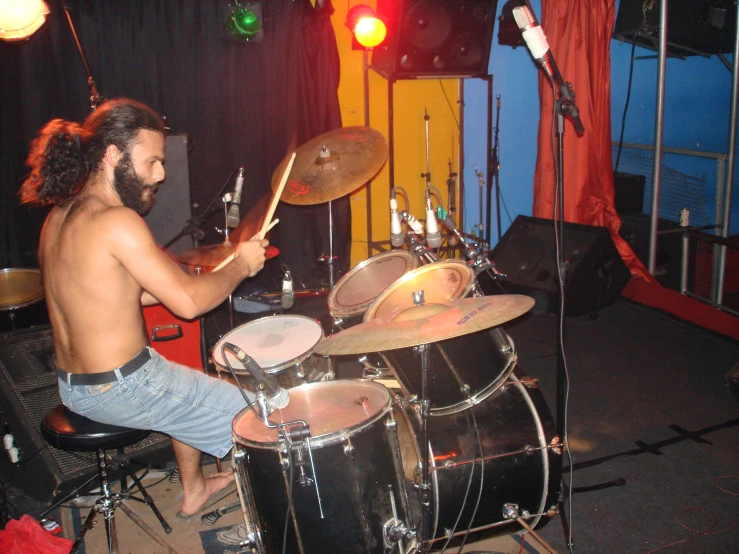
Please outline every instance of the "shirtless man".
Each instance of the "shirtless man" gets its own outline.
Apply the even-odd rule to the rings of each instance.
[[[206,503],[224,493],[234,476],[228,472],[204,478],[201,468],[201,450],[223,458],[231,448],[231,420],[246,404],[235,386],[166,360],[149,347],[141,307],[160,302],[181,318],[192,319],[218,306],[244,278],[255,275],[264,266],[266,239],[240,243],[234,260],[218,272],[199,275],[188,275],[157,245],[141,217],[151,209],[158,184],[165,178],[163,121],[145,105],[126,99],[106,101],[81,125],[57,119],[48,123],[34,140],[27,163],[32,170],[19,192],[22,203],[54,206],[46,219],[40,238],[39,257],[58,365],[60,397],[69,409],[99,422],[160,431],[171,436],[185,496],[178,517],[191,521]]]

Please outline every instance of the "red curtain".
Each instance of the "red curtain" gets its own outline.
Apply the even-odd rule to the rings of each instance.
[[[630,247],[618,234],[621,223],[614,206],[614,184],[612,164],[610,102],[610,39],[615,17],[615,0],[542,0],[541,24],[553,54],[564,80],[572,83],[585,134],[579,138],[570,119],[565,122],[564,155],[564,221],[607,227],[620,253],[634,276],[653,282],[657,282],[634,254]],[[538,136],[538,154],[535,173],[533,216],[552,219],[554,206],[555,174],[552,134],[553,97],[550,83],[544,72],[539,71],[540,117]]]

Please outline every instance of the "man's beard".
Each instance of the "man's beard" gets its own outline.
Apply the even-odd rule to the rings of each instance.
[[[154,192],[156,189],[156,184],[147,185],[139,176],[136,171],[130,158],[130,154],[126,152],[121,158],[114,170],[114,180],[113,185],[124,206],[128,207],[141,216],[146,215],[153,208],[155,201]],[[151,196],[144,197],[144,193],[147,189],[151,191]]]

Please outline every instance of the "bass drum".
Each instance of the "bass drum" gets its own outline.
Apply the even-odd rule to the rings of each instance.
[[[283,552],[307,554],[347,553],[368,553],[381,554],[385,552],[384,529],[395,521],[395,513],[403,520],[402,507],[393,505],[404,485],[401,475],[390,394],[384,386],[369,381],[343,380],[302,385],[290,391],[290,404],[284,409],[273,412],[269,419],[278,423],[299,420],[306,422],[311,432],[309,440],[289,432],[290,442],[279,436],[276,428],[268,428],[250,409],[243,410],[234,418],[233,429],[235,449],[234,461],[247,528],[251,541],[258,553],[275,553]],[[287,546],[282,545],[288,505]]]
[[[505,384],[483,402],[467,410],[449,416],[429,418],[428,425],[431,499],[430,537],[433,548],[440,548],[454,528],[454,540],[459,541],[470,527],[469,542],[494,536],[512,534],[522,530],[517,522],[502,518],[505,504],[517,504],[520,512],[526,511],[537,516],[527,522],[533,527],[546,522],[549,518],[538,516],[557,504],[561,473],[561,447],[550,412],[534,381],[515,370]],[[417,529],[420,521],[420,502],[417,492],[421,483],[420,468],[420,415],[404,401],[395,407],[398,436],[408,497],[405,503],[410,506],[411,520]]]

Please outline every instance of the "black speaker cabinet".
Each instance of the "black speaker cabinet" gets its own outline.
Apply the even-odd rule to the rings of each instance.
[[[667,17],[668,21],[668,55],[684,58],[693,55],[709,56],[715,54],[733,52],[733,48],[735,32],[736,10],[733,0],[670,0]],[[660,2],[656,1],[646,8],[644,0],[621,0],[618,11],[612,38],[642,46],[651,50],[658,51],[659,41]]]
[[[69,493],[96,473],[95,453],[70,452],[57,449],[47,444],[40,432],[40,423],[46,413],[61,402],[58,391],[54,349],[51,331],[47,325],[0,335],[0,402],[2,426],[8,428],[20,453],[20,462],[14,470],[13,485],[38,502],[47,503],[56,495]],[[151,463],[162,463],[172,459],[171,442],[167,436],[157,433],[153,433],[144,440],[124,449],[132,458]]]
[[[606,228],[569,223],[564,223],[564,258],[566,262],[565,295],[565,314],[569,316],[582,315],[612,304],[631,277]],[[550,220],[519,215],[489,255],[489,259],[496,263],[496,269],[508,277],[501,282],[504,292],[526,294],[535,298],[537,302],[535,309],[540,312],[557,311],[558,301],[557,259],[555,246],[554,223]],[[500,293],[500,289],[482,279],[480,284],[486,294]]]
[[[473,77],[487,74],[497,4],[497,0],[377,0],[377,15],[386,22],[388,33],[385,42],[373,51],[371,67],[388,79],[405,79],[431,77]]]

